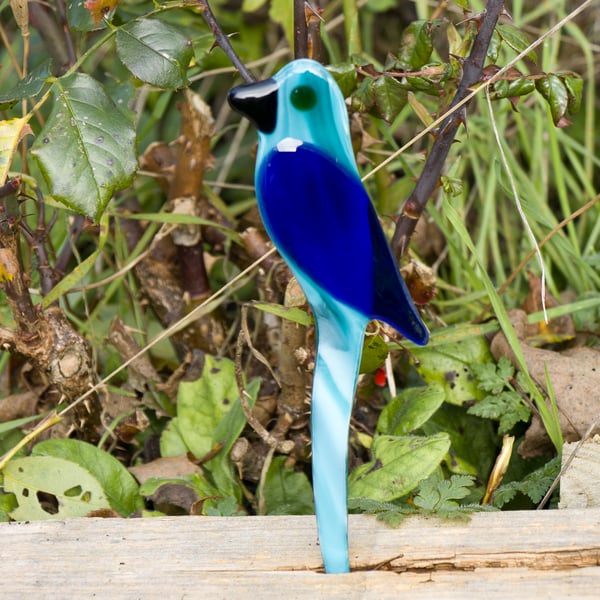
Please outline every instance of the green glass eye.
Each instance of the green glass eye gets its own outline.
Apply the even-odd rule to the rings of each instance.
[[[292,90],[290,97],[292,105],[297,109],[303,111],[309,110],[314,107],[317,102],[317,95],[312,87],[305,85],[300,85]]]

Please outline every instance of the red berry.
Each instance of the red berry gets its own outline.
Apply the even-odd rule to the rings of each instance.
[[[379,367],[376,372],[373,378],[374,384],[380,387],[384,387],[386,384],[387,379],[385,370],[383,367]]]

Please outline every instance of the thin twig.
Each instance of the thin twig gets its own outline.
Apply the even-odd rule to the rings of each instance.
[[[246,390],[243,379],[243,372],[241,364],[242,355],[244,346],[247,341],[246,336],[246,331],[241,327],[237,340],[235,358],[235,376],[236,382],[239,392],[240,402],[248,423],[261,439],[264,442],[272,448],[275,448],[285,454],[289,454],[295,446],[293,440],[279,440],[268,431],[253,414],[252,409],[249,404],[250,396]]]
[[[208,3],[208,0],[196,0],[201,10],[201,14],[211,30],[219,47],[223,50],[229,59],[236,68],[245,82],[250,83],[255,81],[254,77],[241,60],[233,48],[228,36],[224,34],[213,13]]]

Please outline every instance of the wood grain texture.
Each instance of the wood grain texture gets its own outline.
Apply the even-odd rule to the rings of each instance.
[[[563,444],[562,462],[563,468],[568,464],[567,468],[561,477],[560,488],[560,497],[559,508],[581,508],[600,507],[600,435],[596,435],[581,444],[577,442]],[[575,456],[571,459],[573,452]]]
[[[322,575],[314,517],[251,517],[243,518],[183,517],[136,519],[88,519],[0,524],[1,598],[83,598],[164,599],[177,598],[238,599],[251,597],[258,600],[335,598],[375,600],[398,598],[421,599],[600,598],[600,509],[474,514],[470,522],[452,522],[413,517],[394,530],[365,515],[350,516],[350,553],[353,572],[348,575]]]

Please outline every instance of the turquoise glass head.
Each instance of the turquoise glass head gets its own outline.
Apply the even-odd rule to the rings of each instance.
[[[309,143],[320,148],[326,153],[334,157],[349,171],[357,173],[356,166],[350,140],[349,123],[344,99],[336,82],[326,69],[317,62],[307,59],[300,59],[287,64],[273,77],[257,84],[241,85],[230,91],[229,100],[234,108],[252,120],[258,129],[260,140],[256,164],[261,164],[264,154],[280,144]]]

